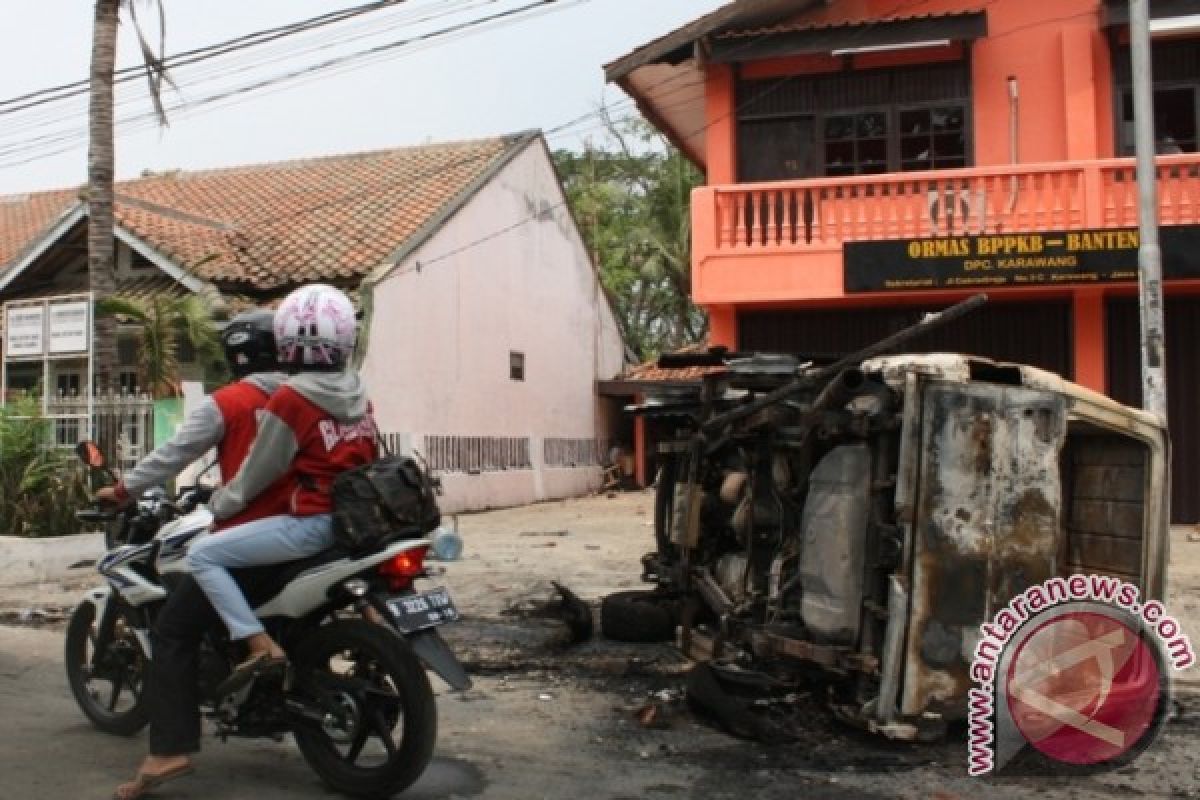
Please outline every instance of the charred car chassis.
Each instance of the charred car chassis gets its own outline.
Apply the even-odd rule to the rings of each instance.
[[[656,549],[644,558],[644,579],[657,584],[655,593],[683,600],[678,639],[687,657],[796,686],[816,673],[833,686],[834,710],[853,723],[896,739],[938,736],[947,722],[966,717],[970,664],[981,625],[1024,589],[1060,574],[1108,574],[1138,584],[1144,599],[1163,598],[1167,552],[1168,445],[1165,429],[1155,418],[1040,370],[951,354],[883,356],[923,330],[966,312],[984,300],[975,297],[834,365],[815,367],[785,356],[736,357],[690,394],[650,397],[636,412],[674,422],[678,435],[660,444],[655,519]]]

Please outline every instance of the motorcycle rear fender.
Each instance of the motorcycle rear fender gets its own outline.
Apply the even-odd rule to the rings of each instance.
[[[431,628],[407,635],[404,637],[425,666],[440,677],[455,690],[465,690],[472,687],[472,683],[464,668],[437,630]]]

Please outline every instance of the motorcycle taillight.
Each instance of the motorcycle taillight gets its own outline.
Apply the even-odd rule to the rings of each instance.
[[[379,574],[387,580],[390,589],[397,592],[410,588],[414,579],[418,577],[424,573],[424,560],[428,548],[424,545],[400,552],[392,558],[380,564],[378,568]]]

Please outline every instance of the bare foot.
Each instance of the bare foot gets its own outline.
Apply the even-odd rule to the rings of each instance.
[[[247,638],[246,643],[248,650],[248,656],[247,661],[260,657],[265,657],[275,661],[281,661],[286,659],[286,655],[283,649],[266,633],[258,633]]]
[[[136,800],[166,782],[190,774],[193,770],[191,759],[186,755],[176,755],[164,756],[148,755],[141,764],[134,779],[119,786],[113,796],[115,800]]]

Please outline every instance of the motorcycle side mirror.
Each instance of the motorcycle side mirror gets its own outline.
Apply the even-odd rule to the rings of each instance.
[[[101,469],[106,468],[106,460],[103,453],[95,442],[90,440],[82,440],[76,446],[75,451],[79,458],[87,465],[94,468]]]

